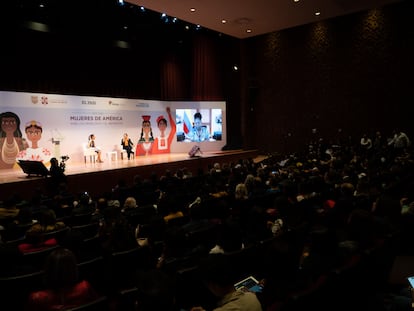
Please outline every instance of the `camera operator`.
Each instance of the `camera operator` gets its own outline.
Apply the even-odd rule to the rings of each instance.
[[[65,170],[65,165],[64,160],[65,160],[69,157],[62,157],[62,161],[59,165],[59,161],[54,157],[50,159],[50,161],[51,165],[49,170],[50,180],[50,185],[52,192],[56,192],[61,184],[67,182],[67,177],[64,172]]]

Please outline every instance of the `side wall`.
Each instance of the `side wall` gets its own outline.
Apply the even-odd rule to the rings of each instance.
[[[414,139],[412,116],[414,96],[411,77],[414,70],[414,28],[411,21],[411,13],[414,6],[411,0],[402,2],[381,8],[298,27],[253,38],[245,41],[247,74],[247,84],[245,90],[246,103],[244,135],[248,138],[247,145],[255,146],[265,151],[292,151],[302,147],[311,140],[321,137],[334,140],[351,136],[355,141],[359,140],[365,131],[369,136],[379,129],[385,138],[390,136],[394,128],[398,127]],[[316,134],[312,134],[312,129],[316,129]]]

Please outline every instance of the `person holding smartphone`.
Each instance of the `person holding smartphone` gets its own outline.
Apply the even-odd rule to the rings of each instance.
[[[409,276],[411,277],[407,277],[408,285],[402,288],[395,293],[388,293],[388,302],[384,309],[384,310],[395,311],[410,311],[414,309],[414,276]]]
[[[233,268],[234,263],[230,261],[229,257],[222,254],[213,254],[200,261],[199,269],[201,278],[213,295],[217,297],[217,303],[213,311],[226,310],[255,311],[262,311],[261,304],[255,293],[248,291],[236,290],[234,286],[237,279]],[[205,311],[204,306],[195,306],[190,309],[190,311]]]

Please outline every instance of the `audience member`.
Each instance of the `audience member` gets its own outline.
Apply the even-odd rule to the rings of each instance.
[[[317,280],[319,276],[327,274],[342,263],[342,259],[339,254],[338,245],[334,231],[322,226],[316,226],[310,229],[308,241],[304,246],[301,258],[300,267],[300,277],[304,287],[310,285]]]
[[[24,268],[31,272],[31,267],[23,267],[19,264],[19,260],[21,257],[21,253],[15,245],[11,245],[5,242],[2,235],[5,232],[0,231],[0,256],[1,260],[0,269],[0,277],[15,276],[19,273],[24,272]]]
[[[364,133],[360,141],[360,146],[362,154],[369,155],[369,153],[371,150],[373,146],[373,143],[370,137],[365,133]]]
[[[135,230],[129,224],[127,220],[124,215],[122,215],[121,209],[118,201],[118,206],[115,205],[109,206],[104,210],[104,217],[105,221],[100,228],[99,236],[100,238],[102,248],[105,254],[110,254],[116,252],[127,250],[139,246],[135,237]]]
[[[181,226],[181,229],[187,232],[195,231],[208,227],[213,224],[207,219],[207,214],[205,210],[205,206],[202,205],[200,196],[199,198],[198,196],[188,207],[189,222]]]
[[[43,191],[40,187],[34,188],[34,192],[30,200],[30,204],[33,215],[34,218],[37,219],[42,211],[43,211],[49,208],[47,206],[44,201],[49,197]]]
[[[96,203],[96,208],[91,217],[91,222],[97,222],[101,224],[103,224],[105,221],[104,216],[104,212],[105,210],[108,206],[108,201],[106,197],[104,196],[103,196],[99,198],[98,199]]]
[[[0,225],[4,227],[13,222],[13,221],[19,213],[19,209],[16,204],[15,200],[12,198],[8,198],[10,199],[5,200],[2,207],[0,207]]]
[[[215,254],[209,256],[201,261],[199,266],[200,276],[207,287],[218,299],[217,306],[214,311],[234,310],[245,311],[261,311],[262,309],[261,304],[255,293],[247,291],[240,291],[235,289],[234,284],[238,281],[233,273],[232,264],[227,256],[220,254]],[[202,306],[192,307],[191,311],[206,311]]]
[[[38,221],[37,223],[33,224],[31,228],[25,234],[29,235],[33,233],[45,233],[54,231],[62,229],[66,227],[65,223],[61,221],[57,221],[56,215],[54,211],[51,209],[44,209],[46,210],[42,210],[39,216]]]
[[[184,217],[184,214],[182,209],[178,202],[172,198],[170,194],[164,194],[166,195],[159,205],[160,210],[162,211],[164,216],[163,217],[166,224],[168,224],[169,221],[173,219]]]
[[[26,308],[27,311],[43,311],[62,310],[78,306],[97,299],[100,296],[88,281],[79,279],[79,274],[75,255],[69,250],[65,248],[57,248],[47,257],[45,265],[45,289],[30,293]]]
[[[231,218],[227,218],[223,224],[218,225],[217,244],[210,250],[210,254],[218,254],[229,253],[240,250],[244,248],[242,231],[239,222],[235,221]]]
[[[56,216],[54,211],[50,209],[46,209],[40,213],[39,218],[37,223],[33,224],[31,228],[26,231],[26,238],[24,242],[18,245],[20,252],[24,253],[36,251],[51,247],[58,245],[58,240],[54,237],[48,237],[44,234],[60,230],[66,227],[66,224],[60,221],[56,221]]]
[[[72,210],[72,216],[86,215],[90,214],[91,215],[95,212],[96,208],[95,203],[92,199],[88,192],[84,192],[79,195],[79,199],[78,200],[74,202],[74,206]]]
[[[136,286],[138,290],[136,305],[136,311],[151,311],[155,310],[170,311],[175,311],[175,292],[173,279],[166,273],[158,269],[152,269],[145,271],[140,271],[137,275],[137,284]]]
[[[25,236],[26,232],[31,226],[37,222],[37,220],[33,219],[33,215],[30,206],[21,206],[17,215],[13,221],[5,227],[5,229],[3,232],[3,238],[8,241],[26,237]]]

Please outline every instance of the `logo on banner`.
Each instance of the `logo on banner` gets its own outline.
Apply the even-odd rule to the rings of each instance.
[[[37,104],[39,102],[38,97],[39,96],[31,96],[31,101],[33,104]]]

